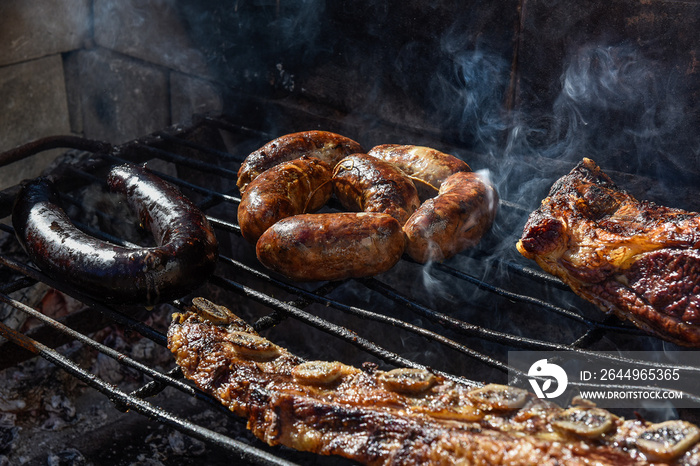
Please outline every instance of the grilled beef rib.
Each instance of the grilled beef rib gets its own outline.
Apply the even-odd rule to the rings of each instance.
[[[683,346],[700,347],[700,224],[700,214],[657,205],[648,201],[640,201],[621,189],[590,159],[585,158],[572,171],[555,182],[541,206],[530,215],[517,248],[522,255],[536,261],[540,267],[564,281],[575,293],[606,311],[612,311],[621,318],[628,319],[644,330]]]
[[[581,406],[564,409],[518,388],[493,384],[475,387],[453,381],[424,369],[398,369],[382,371],[373,366],[356,367],[333,361],[305,361],[257,334],[252,328],[226,308],[196,297],[191,310],[175,315],[168,333],[168,344],[185,376],[237,414],[247,419],[249,429],[259,438],[271,445],[280,445],[324,455],[337,455],[370,465],[585,465],[642,465],[654,460],[660,464],[698,464],[700,460],[700,428],[681,420],[652,424],[638,419],[626,420],[600,408]]]

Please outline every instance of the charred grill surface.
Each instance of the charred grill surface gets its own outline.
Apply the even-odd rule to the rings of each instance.
[[[169,346],[184,374],[206,392],[214,396],[232,411],[248,419],[248,428],[259,438],[272,445],[282,444],[296,449],[328,455],[338,455],[372,465],[399,464],[645,464],[648,460],[685,464],[698,460],[700,453],[696,443],[700,435],[696,426],[682,421],[654,425],[638,420],[623,420],[601,409],[581,407],[567,409],[536,399],[523,390],[497,385],[488,385],[478,388],[462,385],[422,369],[397,369],[387,372],[371,367],[358,368],[331,361],[305,361],[258,335],[253,329],[227,309],[196,297],[192,310],[176,315],[168,333]]]
[[[555,183],[539,208],[530,215],[517,248],[526,257],[535,260],[542,268],[563,280],[576,293],[606,311],[612,311],[623,319],[628,319],[647,331],[681,345],[700,347],[700,250],[700,214],[662,206],[646,201],[640,201],[621,189],[590,159],[584,159],[578,166]]]
[[[179,187],[203,210],[225,246],[215,275],[209,280],[202,294],[224,302],[236,303],[248,319],[256,319],[259,310],[264,314],[255,321],[256,328],[266,328],[277,334],[280,321],[295,331],[297,323],[317,328],[311,343],[313,350],[307,347],[308,338],[292,336],[288,341],[299,354],[318,354],[321,359],[328,344],[337,355],[336,344],[349,344],[368,355],[357,355],[354,350],[330,358],[342,360],[350,357],[358,368],[362,360],[375,357],[387,364],[403,367],[422,367],[429,365],[438,368],[442,374],[460,374],[453,377],[473,386],[468,379],[504,382],[503,374],[511,368],[504,360],[504,350],[516,348],[566,348],[578,353],[578,348],[590,348],[602,337],[608,337],[617,344],[627,336],[632,337],[635,345],[639,342],[655,341],[654,337],[640,338],[642,331],[617,323],[612,319],[602,322],[581,318],[577,309],[565,309],[557,303],[561,296],[541,301],[529,294],[511,291],[508,287],[522,282],[498,282],[500,275],[481,279],[482,273],[493,269],[483,256],[492,253],[493,238],[479,244],[473,251],[456,262],[432,264],[436,275],[457,286],[461,295],[471,294],[471,288],[478,287],[485,291],[477,301],[469,301],[466,309],[493,309],[495,320],[489,315],[489,322],[465,322],[462,316],[447,315],[436,311],[441,300],[432,307],[419,303],[424,290],[418,287],[413,294],[407,287],[395,287],[397,280],[410,276],[411,263],[404,261],[390,273],[376,279],[347,280],[322,284],[309,292],[266,273],[255,256],[238,256],[238,250],[229,250],[229,241],[250,251],[250,244],[242,243],[239,226],[232,221],[233,209],[241,200],[228,190],[236,178],[237,168],[252,148],[259,147],[273,135],[252,130],[225,119],[206,117],[192,128],[174,127],[116,148],[105,147],[104,151],[81,154],[83,161],[78,165],[61,163],[54,172],[63,202],[72,209],[76,207],[89,214],[92,203],[79,188],[103,181],[107,169],[115,163],[155,163],[154,168],[163,168],[162,161],[177,169],[179,176],[175,178],[170,170],[155,172],[161,177]],[[221,416],[220,409],[226,407],[181,379],[179,371],[163,372],[149,356],[139,353],[136,360],[129,351],[114,351],[96,341],[83,330],[73,330],[72,320],[68,328],[44,314],[43,304],[36,305],[23,294],[15,299],[2,294],[2,302],[10,305],[18,313],[25,313],[44,324],[37,329],[52,331],[65,341],[73,339],[98,348],[100,359],[119,363],[119,373],[139,374],[146,379],[140,388],[133,390],[134,384],[115,386],[94,369],[88,371],[51,348],[58,346],[57,339],[45,337],[30,330],[25,334],[8,328],[0,322],[0,332],[11,341],[2,343],[0,367],[11,367],[38,351],[40,356],[106,396],[119,409],[139,413],[159,423],[163,427],[170,427],[207,443],[207,448],[221,449],[223,463],[237,462],[270,465],[287,465],[294,461],[299,464],[336,464],[341,460],[337,457],[320,458],[312,454],[296,452],[288,449],[270,449],[240,430],[245,428],[245,422],[239,423],[238,416]],[[641,422],[635,424],[644,432],[636,437],[632,435],[617,442],[621,449],[641,451],[637,444],[645,445],[651,455],[676,458],[679,462],[692,463],[696,453],[674,453],[690,447],[696,432],[696,427],[680,420],[644,428],[648,424]],[[401,438],[409,450],[418,449],[419,443],[412,443],[414,438],[420,440],[428,428],[425,424],[417,424],[415,418],[399,419],[385,410],[372,419],[390,419],[390,425],[383,431],[374,425],[366,424],[372,444],[358,434],[342,436],[336,432],[322,436],[323,441],[336,438],[339,445],[374,445],[379,450],[381,439],[390,435],[392,439]],[[102,316],[112,322],[117,330],[140,335],[159,346],[167,344],[167,338],[150,319],[144,322],[142,313],[133,316],[84,298],[87,305],[92,307],[79,315],[81,324],[93,325],[92,316]],[[23,254],[16,258],[13,253],[0,254],[3,271],[21,275],[21,279],[3,285],[4,294],[13,290],[32,291],[25,288],[38,281],[52,287],[57,283],[30,266]],[[354,408],[358,419],[366,419],[364,411],[356,406],[338,407],[331,403],[323,405],[313,397],[305,402],[306,409],[294,411],[296,416],[320,423],[313,428],[318,431],[327,420],[327,433],[338,426],[338,421],[326,413],[350,415],[350,407]],[[534,285],[533,291],[557,291],[562,284],[543,273],[498,257],[496,261],[499,268],[517,272],[525,283]],[[470,452],[477,452],[495,448],[517,450],[505,432],[491,432],[462,441],[459,437],[448,437]],[[120,211],[99,208],[99,224],[91,221],[84,225],[85,213],[73,217],[82,228],[101,239],[121,243],[121,230],[102,224],[114,213],[116,218],[121,218]],[[268,415],[275,406],[300,405],[300,399],[287,392],[282,394],[266,391],[256,382],[250,392],[249,398],[271,400],[269,409],[259,408],[256,415]],[[513,334],[513,326],[493,328],[499,323],[505,323],[505,309],[538,311],[542,317],[520,326],[514,321],[524,336]],[[501,200],[496,234],[509,224],[508,220],[517,217],[517,224],[522,225],[522,213],[529,213],[521,206],[508,200]],[[474,336],[468,340],[461,338],[452,339],[443,333],[408,323],[404,319],[413,319],[417,313],[447,328]],[[370,301],[359,307],[351,306],[353,297],[332,295],[347,287],[351,290],[363,286],[368,289]],[[596,411],[562,410],[557,408],[555,412],[575,418],[604,420],[603,426],[608,425],[609,416],[598,416]],[[395,343],[408,337],[407,342],[421,334],[428,344],[418,356],[407,343],[396,353]],[[169,315],[172,306],[185,313],[190,298],[156,306],[155,311]],[[318,369],[302,371],[301,377],[321,383],[328,374],[323,362]],[[0,197],[0,210],[8,216],[17,190],[17,186]],[[324,305],[341,314],[341,326],[316,315]],[[274,414],[266,418],[275,424],[269,431],[279,430],[281,440],[290,431],[278,428],[287,425],[294,416],[290,415],[277,422]],[[122,425],[121,433],[128,431],[135,445],[151,445],[127,426]],[[442,346],[460,353],[448,364],[443,364]],[[665,413],[663,419],[673,415],[696,422],[696,415],[688,410],[680,413]],[[572,329],[570,334],[554,335],[542,332],[544,322],[547,329]],[[385,313],[385,298],[400,308],[400,313]],[[560,426],[555,435],[561,439],[561,426],[567,425],[566,419],[551,418],[552,424]],[[14,243],[14,230],[7,222],[3,228],[6,237]],[[291,380],[283,374],[279,382],[289,381],[287,386],[296,391],[298,379]],[[638,418],[661,419],[643,407]],[[470,433],[484,432],[479,420],[469,425]],[[83,148],[83,143],[77,143],[70,138],[59,146]],[[32,143],[20,151],[28,157],[37,145]],[[506,417],[506,410],[492,410],[505,414],[489,417],[495,422]],[[543,452],[538,450],[537,454],[544,457],[543,464],[552,456],[548,450]],[[503,443],[484,444],[492,437],[503,439]],[[533,444],[519,438],[516,443],[524,448]],[[14,443],[9,462],[19,457]],[[74,424],[75,431],[88,432],[85,425]],[[558,320],[556,325],[550,322],[552,316],[564,316],[565,321]],[[527,415],[527,410],[512,411],[511,416]],[[418,426],[411,435],[406,433],[405,426]],[[24,435],[24,442],[32,449],[32,438]],[[603,438],[608,446],[614,442],[607,433]],[[667,440],[664,445],[652,443],[654,438]],[[291,407],[277,410],[281,414],[291,413]],[[86,443],[94,443],[94,435],[84,437]],[[397,451],[392,458],[397,462],[403,459]],[[165,389],[169,390],[162,399],[155,397]],[[228,369],[222,368],[219,374],[222,381]],[[137,235],[126,240],[140,244]],[[299,298],[289,302],[287,292]],[[334,393],[330,384],[322,393]],[[611,458],[618,459],[619,451],[614,449]],[[221,131],[226,137],[226,145],[219,137]],[[533,441],[539,442],[543,436],[537,434]],[[223,435],[221,422],[228,423]],[[613,338],[619,333],[624,334],[622,339]],[[581,433],[568,437],[580,439]],[[569,292],[564,292],[563,297],[568,300]],[[431,196],[437,192],[430,186]],[[592,441],[600,446],[600,438]],[[587,449],[587,440],[580,446]],[[307,265],[300,270],[311,270]],[[313,127],[322,125],[310,124],[305,126]],[[512,460],[512,454],[503,460]],[[330,362],[331,369],[338,366]],[[120,451],[122,458],[128,453]],[[381,432],[391,432],[382,437]],[[491,462],[497,456],[489,456]],[[282,331],[289,335],[287,328]]]

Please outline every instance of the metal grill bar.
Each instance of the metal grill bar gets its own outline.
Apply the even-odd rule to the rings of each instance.
[[[166,344],[166,336],[150,327],[114,309],[104,305],[93,299],[66,288],[64,285],[57,282],[36,269],[16,261],[4,255],[0,255],[0,264],[35,280],[40,281],[56,289],[66,292],[66,294],[74,296],[90,307],[94,308],[107,316],[113,321],[130,329],[146,337],[163,346]]]
[[[432,266],[443,272],[475,285],[490,292],[507,298],[511,300],[535,305],[551,312],[559,314],[579,323],[585,324],[591,328],[597,328],[601,330],[609,330],[641,335],[645,333],[634,327],[615,325],[608,325],[603,322],[593,321],[582,316],[576,313],[550,303],[544,300],[534,298],[526,295],[510,292],[499,286],[491,284],[441,263],[437,263]]]
[[[126,393],[112,385],[103,381],[89,372],[81,368],[64,356],[40,343],[27,338],[22,334],[0,323],[0,334],[33,353],[60,367],[67,372],[88,385],[106,395],[118,406],[125,410],[130,409],[148,417],[154,418],[193,437],[209,443],[217,445],[230,451],[242,460],[261,465],[293,466],[295,464],[219,433],[215,432],[176,416],[167,411]]]
[[[599,359],[607,357],[586,348],[590,343],[607,334],[646,335],[637,328],[621,324],[615,319],[592,320],[578,312],[527,294],[517,293],[446,264],[432,264],[433,270],[487,293],[567,320],[584,329],[569,343],[559,343],[508,333],[478,325],[435,310],[380,279],[372,278],[325,284],[311,291],[277,278],[263,270],[222,254],[218,271],[210,280],[211,285],[262,305],[271,312],[258,318],[254,325],[260,331],[274,327],[288,318],[294,319],[345,342],[389,364],[408,367],[426,367],[422,363],[381,346],[357,332],[319,317],[313,313],[313,305],[320,305],[402,332],[407,332],[465,355],[471,360],[502,373],[514,372],[524,376],[497,356],[485,354],[460,341],[459,335],[499,345],[504,349],[517,348],[569,351]],[[69,290],[34,268],[6,255],[0,255],[0,266],[17,273],[19,278],[1,287],[0,301],[42,321],[46,325],[138,371],[151,379],[133,393],[126,393],[96,377],[45,345],[0,323],[0,333],[16,344],[52,362],[112,399],[118,407],[132,409],[200,439],[223,447],[245,460],[258,464],[292,464],[275,456],[177,417],[145,401],[141,397],[153,396],[169,386],[223,409],[220,404],[182,380],[177,368],[163,373],[112,349],[10,297],[11,293],[41,282],[74,296],[115,323],[138,333],[162,346],[166,344],[165,335],[126,314]],[[83,167],[67,167],[65,174],[77,175],[83,182],[104,184],[104,180],[91,169],[112,163],[139,162],[154,158],[235,183],[237,168],[243,157],[188,139],[189,129],[156,132],[153,136],[115,148],[108,144],[69,137],[37,141],[0,156],[0,163],[22,159],[51,147],[71,147],[92,152],[90,163]],[[229,204],[233,210],[241,202],[235,187],[226,192],[161,172],[155,172],[184,191],[202,197],[197,203],[206,212]],[[328,297],[333,292],[347,286],[360,287],[378,297],[383,297],[410,314],[404,318],[398,318]],[[531,281],[535,286],[569,290],[558,278],[500,258],[495,264]],[[270,139],[268,134],[219,119],[206,117],[197,124],[261,140]],[[209,221],[217,230],[241,240],[238,224],[213,214],[208,214]],[[444,329],[446,334],[407,321],[410,315],[420,316]],[[121,239],[86,225],[80,226],[89,233],[122,244],[130,244]],[[649,362],[650,367],[672,368],[695,374],[700,373],[699,368]],[[448,378],[472,385],[481,384],[457,374],[435,370]],[[178,146],[202,154],[202,160],[177,153]],[[76,206],[81,207],[80,196],[64,193],[64,200]],[[489,256],[483,251],[475,251],[471,258],[484,263]],[[294,295],[295,301],[284,301],[273,296],[277,292]],[[277,291],[264,293],[254,285],[246,284],[247,279]],[[0,223],[0,230],[14,236],[13,227]],[[501,206],[507,209],[521,209],[515,204],[501,200]],[[176,301],[171,304],[181,310],[187,307],[186,303]],[[700,396],[687,394],[693,400],[700,404]],[[630,361],[621,357],[611,357],[618,362]],[[591,382],[580,386],[596,387],[601,386]],[[631,388],[624,385],[604,387]],[[206,161],[207,156],[218,162]]]
[[[639,330],[635,328],[616,325],[608,325],[604,323],[591,321],[575,313],[551,304],[545,301],[535,299],[527,296],[509,292],[499,287],[491,285],[459,271],[441,264],[435,264],[436,267],[445,272],[493,292],[509,298],[537,305],[549,310],[566,316],[572,319],[586,324],[597,331],[604,330],[620,331],[641,334]],[[482,337],[490,336],[497,341],[536,348],[556,349],[567,348],[566,346],[554,345],[545,342],[501,335],[497,332],[492,332],[473,326],[461,323],[457,326],[463,331],[480,333]],[[185,163],[191,167],[201,169],[209,173],[217,173],[231,176],[236,172],[224,170],[210,164],[186,161],[184,158],[163,150],[153,148],[148,146],[143,146],[149,150],[154,151],[167,160]],[[240,202],[238,198],[204,188],[161,173],[163,177],[183,187],[206,193],[213,198],[235,203]],[[393,295],[392,299],[399,300],[413,309],[421,309],[421,307],[398,294],[389,293],[385,287],[382,292],[385,295]],[[213,218],[214,225],[226,225],[226,222]],[[180,138],[170,136],[166,138],[172,141],[186,141]],[[443,315],[438,319],[444,322],[448,322],[452,320]],[[195,144],[187,143],[187,147],[198,148],[203,147]],[[112,153],[108,156],[122,162],[126,159],[117,158]],[[546,275],[529,273],[529,277],[541,277]],[[214,151],[215,154],[220,155],[221,151]],[[373,285],[375,290],[379,289],[377,285]],[[366,286],[373,287],[367,281]],[[483,360],[490,360],[485,356]],[[163,137],[162,133],[158,136]]]

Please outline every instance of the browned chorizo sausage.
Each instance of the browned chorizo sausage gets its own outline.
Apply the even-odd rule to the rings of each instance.
[[[244,193],[249,183],[263,172],[280,163],[298,158],[305,155],[321,159],[327,163],[333,168],[339,160],[348,155],[358,152],[364,152],[360,144],[344,136],[335,133],[324,131],[305,131],[284,135],[269,142],[249,155],[242,164],[238,173],[237,185],[241,193]]]
[[[415,185],[399,168],[392,164],[366,154],[358,153],[344,158],[337,164],[333,173],[333,187],[336,196],[344,208],[351,211],[380,212],[386,213],[397,219],[402,226],[413,212],[420,206],[420,202]]]
[[[428,200],[412,215],[403,228],[407,238],[406,253],[415,260],[421,263],[444,260],[478,243],[482,236],[492,225],[498,207],[498,195],[493,187],[474,172],[457,172],[446,179],[441,185],[438,196]]]
[[[335,213],[303,214],[282,219],[264,232],[258,241],[256,249],[258,259],[265,266],[295,281],[311,281],[340,280],[353,277],[371,276],[387,271],[397,263],[404,251],[405,238],[398,221],[389,215],[381,213],[360,213],[341,212]]]
[[[456,157],[428,147],[412,145],[385,144],[373,147],[367,154],[394,164],[415,180],[421,202],[435,196],[443,181],[449,176],[458,172],[467,172],[472,170],[467,163]]]
[[[289,216],[316,211],[326,204],[332,193],[331,170],[328,164],[319,159],[305,156],[298,159],[282,163],[264,172],[249,184],[248,188],[243,195],[238,208],[238,220],[243,237],[254,244],[265,230],[281,219]]]

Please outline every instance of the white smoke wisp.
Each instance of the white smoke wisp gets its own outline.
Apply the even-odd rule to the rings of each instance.
[[[457,126],[460,138],[471,143],[477,151],[488,152],[498,145],[502,134],[507,128],[503,106],[503,97],[506,91],[510,76],[509,62],[498,53],[491,51],[486,44],[478,44],[467,46],[454,34],[447,34],[443,41],[442,47],[451,67],[435,75],[430,83],[431,91],[437,106],[444,115],[444,127]]]
[[[561,77],[561,92],[553,107],[553,136],[563,142],[563,154],[578,157],[583,154],[595,157],[610,157],[617,153],[629,155],[617,168],[633,173],[637,173],[656,161],[664,153],[670,153],[668,141],[673,140],[683,128],[683,105],[673,89],[672,76],[664,65],[656,61],[646,58],[639,49],[629,44],[614,45],[586,45],[573,53]]]

